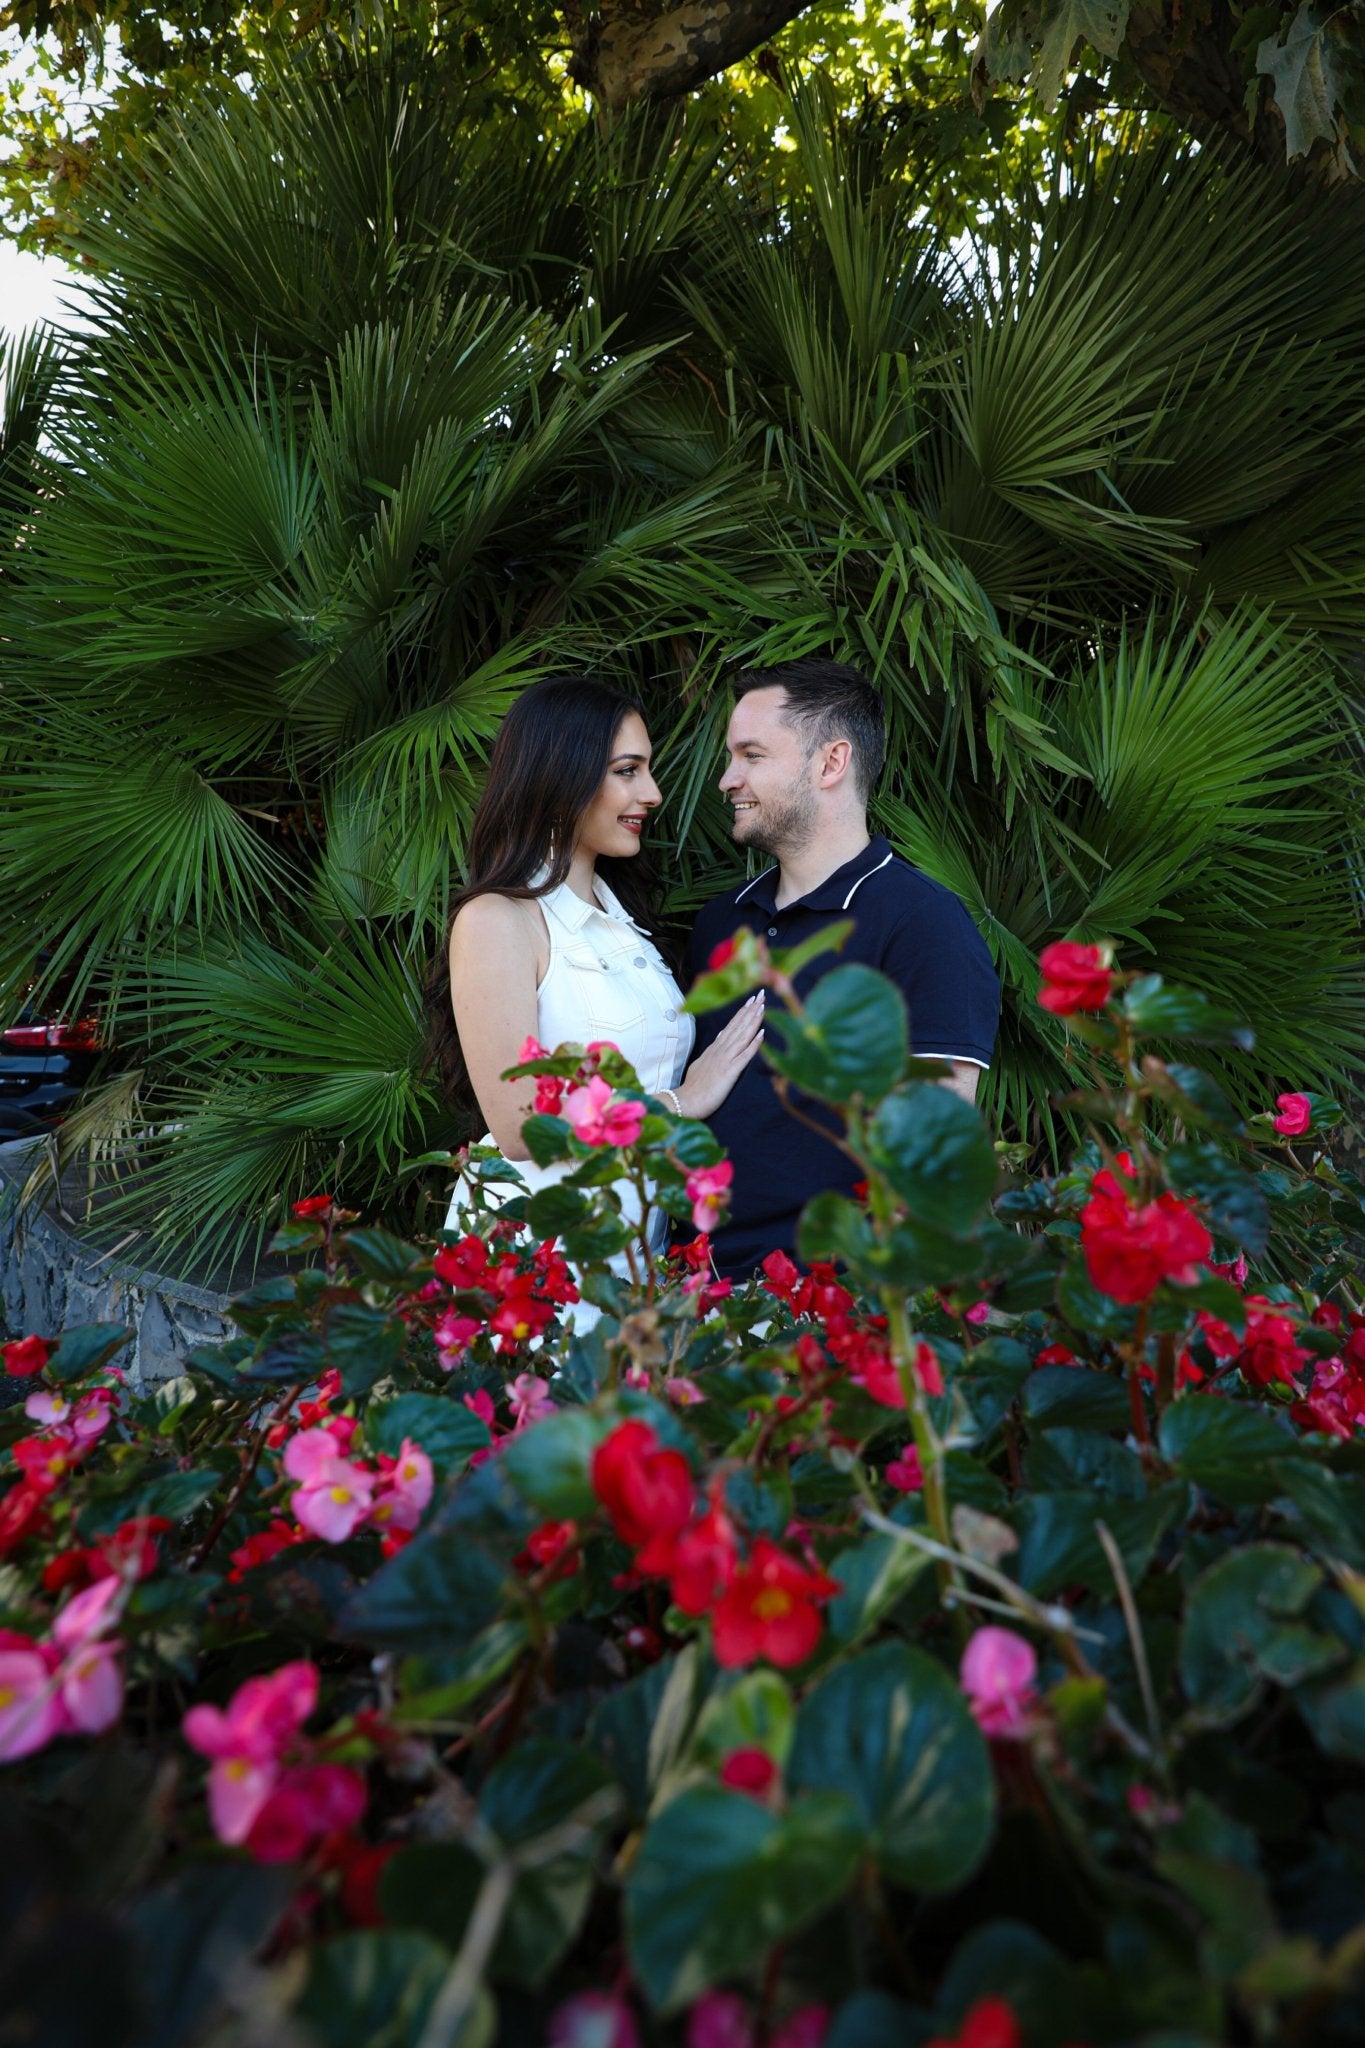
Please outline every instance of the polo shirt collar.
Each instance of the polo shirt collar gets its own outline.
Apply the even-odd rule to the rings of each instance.
[[[782,907],[785,911],[842,912],[853,907],[850,898],[862,882],[891,859],[893,850],[884,835],[876,835],[865,848],[805,896]],[[775,897],[780,868],[775,866],[738,891],[737,908],[761,908],[769,915],[777,914]]]

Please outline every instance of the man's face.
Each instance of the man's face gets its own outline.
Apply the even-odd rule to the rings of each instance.
[[[809,750],[802,730],[785,716],[786,690],[776,687],[749,692],[738,701],[727,731],[729,765],[718,786],[734,809],[733,838],[738,845],[755,847],[779,858],[793,853],[809,842],[817,826],[818,749]]]

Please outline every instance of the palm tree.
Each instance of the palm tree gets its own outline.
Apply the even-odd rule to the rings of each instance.
[[[912,858],[962,891],[998,954],[1009,990],[995,1102],[1020,1131],[1036,1135],[1064,1069],[1057,1039],[1031,1003],[1034,951],[1060,932],[1115,934],[1141,958],[1225,991],[1259,1028],[1259,1073],[1328,1081],[1359,1051],[1359,962],[1350,857],[1358,780],[1344,732],[1338,653],[1358,629],[1359,508],[1340,485],[1358,450],[1365,257],[1350,249],[1324,292],[1289,202],[1253,221],[1236,167],[1146,149],[1008,210],[974,255],[942,244],[922,196],[845,162],[813,96],[794,106],[805,189],[787,173],[779,199],[705,137],[647,115],[565,136],[514,105],[476,122],[396,50],[359,64],[296,68],[265,94],[228,93],[171,132],[89,232],[94,326],[53,389],[4,595],[0,855],[9,881],[0,968],[10,989],[31,969],[34,935],[93,998],[143,1082],[135,1198],[144,1227],[214,1258],[241,1250],[289,1198],[325,1182],[371,1213],[408,1212],[426,1182],[403,1165],[458,1135],[424,1062],[419,982],[442,925],[489,739],[513,693],[547,669],[588,662],[640,690],[662,735],[678,913],[722,881],[733,859],[712,780],[724,720],[723,663],[829,647],[869,663],[885,690],[894,742],[879,820]]]

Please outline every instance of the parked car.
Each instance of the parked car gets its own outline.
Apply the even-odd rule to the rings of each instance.
[[[101,1051],[97,1023],[91,1018],[68,1020],[26,1016],[0,1034],[0,1142],[40,1133],[61,1121],[93,1069]]]

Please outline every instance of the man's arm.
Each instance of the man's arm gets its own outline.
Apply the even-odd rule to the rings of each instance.
[[[894,927],[879,965],[898,987],[908,1004],[912,1052],[948,1065],[942,1084],[967,1102],[975,1102],[981,1072],[990,1064],[999,1019],[1000,987],[989,950],[961,901],[946,891],[907,893],[905,915]]]

